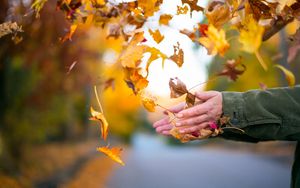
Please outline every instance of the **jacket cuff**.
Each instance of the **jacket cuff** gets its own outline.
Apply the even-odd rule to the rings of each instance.
[[[243,93],[239,92],[222,92],[223,108],[223,115],[227,117],[230,117],[230,123],[234,126],[239,128],[243,128],[247,126],[246,119],[245,121],[244,113],[243,109],[245,108],[245,103],[243,97]]]

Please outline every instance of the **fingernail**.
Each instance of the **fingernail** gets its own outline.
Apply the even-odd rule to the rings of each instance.
[[[175,116],[178,118],[182,118],[183,116],[184,115],[180,113]]]
[[[181,123],[176,122],[178,123],[174,124],[177,126],[181,126]]]

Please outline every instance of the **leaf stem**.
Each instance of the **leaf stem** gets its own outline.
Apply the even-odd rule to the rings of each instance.
[[[98,104],[100,108],[101,113],[103,113],[103,109],[98,96],[96,85],[94,86],[94,90]]]
[[[206,81],[195,85],[189,89],[187,90],[190,91],[195,88],[206,83],[213,81],[217,79],[217,76],[215,76],[210,79],[206,80]]]
[[[266,64],[260,54],[258,50],[256,50],[255,53],[256,57],[258,60],[260,64],[266,72],[268,70],[268,68]]]

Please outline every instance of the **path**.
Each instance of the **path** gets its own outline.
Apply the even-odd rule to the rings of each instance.
[[[288,166],[279,163],[269,158],[248,153],[231,153],[227,151],[223,151],[197,147],[173,147],[167,146],[155,138],[143,135],[136,136],[132,150],[127,149],[125,158],[126,166],[118,168],[114,173],[108,183],[108,188],[181,188],[185,187],[190,188],[194,187],[213,188],[267,188],[265,187],[280,188],[289,187],[290,179],[290,170]]]

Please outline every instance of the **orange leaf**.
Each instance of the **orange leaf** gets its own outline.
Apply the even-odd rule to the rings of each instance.
[[[187,14],[188,10],[189,10],[187,6],[184,6],[180,7],[182,6],[177,6],[177,15],[183,14]]]
[[[123,148],[115,147],[110,148],[108,147],[98,147],[97,150],[98,151],[103,153],[109,157],[113,160],[122,165],[125,166],[125,164],[120,157],[120,156],[122,149]]]
[[[168,14],[164,14],[160,16],[159,23],[161,25],[168,25],[170,20],[172,19],[172,15]]]
[[[153,47],[150,48],[150,46],[147,50],[147,53],[148,51],[151,55],[148,60],[145,68],[147,72],[147,76],[146,77],[148,76],[149,71],[149,67],[153,61],[159,58],[162,58],[162,64],[164,67],[164,62],[167,57],[167,55],[166,55],[159,50]]]
[[[173,46],[174,50],[174,53],[171,57],[170,55],[170,59],[174,61],[180,68],[184,62],[184,53],[182,49],[181,50],[179,42],[177,42],[177,46]]]
[[[146,109],[150,112],[155,112],[155,110],[156,104],[154,100],[150,98],[142,97],[142,103],[145,108]]]
[[[206,16],[208,20],[209,24],[211,24],[215,26],[215,27],[219,29],[224,24],[228,22],[231,18],[231,13],[229,8],[227,4],[223,2],[217,1],[212,1],[208,6],[208,8],[206,12]]]
[[[153,32],[150,28],[149,31],[150,34],[156,42],[157,43],[159,44],[164,38],[163,34],[162,36],[159,30],[158,29],[154,31]]]
[[[101,135],[103,140],[106,140],[108,133],[108,123],[104,115],[103,114],[103,113],[96,111],[91,107],[90,108],[90,109],[92,117],[91,116],[90,120],[99,121],[101,126]]]
[[[148,85],[148,80],[145,78],[139,73],[140,69],[141,68],[133,68],[125,67],[124,69],[125,77],[124,79],[129,88],[131,88],[135,95],[141,90],[147,87]]]
[[[199,0],[181,0],[183,5],[184,3],[185,5],[185,3],[189,5],[191,9],[191,13],[193,11],[202,11],[205,9],[202,7],[197,5],[198,1]]]
[[[71,42],[72,38],[72,37],[76,30],[78,26],[77,24],[72,24],[74,25],[71,25],[68,33],[62,38],[60,38],[60,40],[62,43],[66,41],[66,40],[70,40]]]

